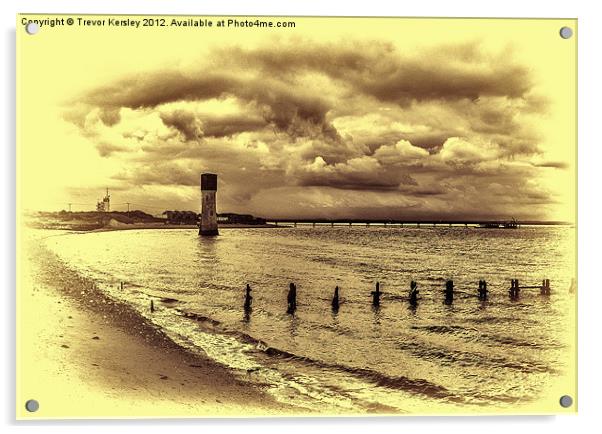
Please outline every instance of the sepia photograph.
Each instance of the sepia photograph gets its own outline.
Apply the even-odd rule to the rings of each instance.
[[[22,15],[17,16],[17,418],[78,418],[552,414],[577,412],[577,21],[569,19],[448,19],[410,18]]]

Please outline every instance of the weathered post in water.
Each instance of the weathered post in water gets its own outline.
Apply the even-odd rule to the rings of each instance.
[[[479,300],[486,301],[488,296],[487,283],[485,280],[480,280],[479,283],[479,287],[478,291],[479,295]]]
[[[289,291],[287,296],[287,300],[288,304],[287,313],[292,314],[296,311],[297,302],[296,297],[296,286],[294,283],[290,283],[289,287]]]
[[[155,311],[154,304],[153,300],[151,298],[150,305],[150,312],[153,313]]]
[[[382,294],[382,292],[380,290],[380,284],[381,283],[377,282],[376,283],[375,291],[372,291],[371,294],[373,299],[373,303],[372,303],[374,307],[379,307],[380,305],[380,297]]]
[[[252,303],[251,288],[249,284],[247,284],[246,287],[245,299],[244,306],[245,311],[249,311],[251,308]]]
[[[520,292],[519,281],[518,279],[512,279],[511,282],[511,287],[509,291],[510,298],[513,299],[518,299],[519,297]]]
[[[335,288],[334,295],[332,301],[332,309],[334,313],[338,312],[339,308],[339,288],[337,285]]]
[[[203,173],[201,176],[201,194],[202,198],[201,211],[201,222],[199,230],[199,235],[206,236],[213,236],[218,235],[218,231],[216,207],[217,175],[209,173]]]
[[[415,281],[411,281],[411,283],[410,288],[411,286],[409,297],[409,301],[412,306],[417,306],[418,296],[419,291],[418,291],[417,287],[417,283]]]
[[[446,287],[444,291],[445,297],[445,302],[450,305],[453,301],[454,295],[454,285],[453,280],[447,280],[446,283]]]
[[[550,280],[548,279],[544,279],[542,283],[541,289],[540,292],[543,295],[550,295],[551,291],[550,284]]]

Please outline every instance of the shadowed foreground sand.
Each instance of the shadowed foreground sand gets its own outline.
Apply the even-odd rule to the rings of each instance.
[[[26,366],[30,367],[17,372],[17,418],[43,418],[50,413],[55,417],[110,417],[163,416],[243,416],[274,415],[307,413],[306,409],[295,409],[278,403],[258,387],[241,382],[226,368],[209,359],[183,350],[157,329],[135,313],[128,305],[115,302],[93,287],[92,283],[62,265],[56,256],[40,246],[30,248],[32,279],[22,283],[20,329],[17,354],[24,362],[17,361],[17,367]],[[40,410],[34,414],[25,412],[24,403],[28,398],[40,401]]]

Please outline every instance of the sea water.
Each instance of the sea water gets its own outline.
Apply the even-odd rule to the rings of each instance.
[[[91,278],[115,298],[131,304],[181,345],[196,350],[231,368],[238,376],[263,388],[279,400],[316,410],[410,412],[427,408],[434,412],[475,407],[502,408],[540,398],[552,381],[568,367],[567,330],[574,329],[574,295],[568,291],[575,274],[575,228],[568,226],[526,226],[516,229],[485,229],[470,227],[319,227],[223,229],[218,237],[199,237],[196,230],[133,230],[70,234],[46,238],[45,243],[70,267]],[[552,295],[541,296],[538,289],[524,289],[518,301],[509,298],[510,279],[519,279],[521,286],[540,285],[544,278],[551,280]],[[288,315],[286,296],[291,281],[297,285],[297,312]],[[443,290],[447,279],[453,279],[456,292],[453,304],[444,303]],[[420,297],[417,307],[409,305],[407,297],[411,280],[417,281]],[[478,280],[486,279],[490,298],[484,302],[477,298]],[[372,306],[371,292],[378,281],[383,292],[379,309]],[[252,287],[252,310],[246,313],[243,308],[246,283]],[[333,313],[331,303],[335,285],[340,287],[340,309]],[[150,313],[150,299],[156,312]]]

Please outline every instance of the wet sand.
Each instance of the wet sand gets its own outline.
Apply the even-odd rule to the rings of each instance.
[[[30,367],[17,374],[17,418],[44,418],[46,413],[57,417],[104,417],[169,416],[189,417],[196,416],[245,416],[299,414],[308,411],[278,403],[259,387],[237,379],[230,370],[206,357],[186,351],[172,341],[154,326],[135,313],[131,307],[112,300],[95,287],[93,283],[65,267],[56,256],[37,244],[30,249],[32,278],[21,283],[21,312],[17,354],[24,362],[16,365]],[[19,403],[24,403],[28,398],[40,401],[40,411],[28,414]]]

